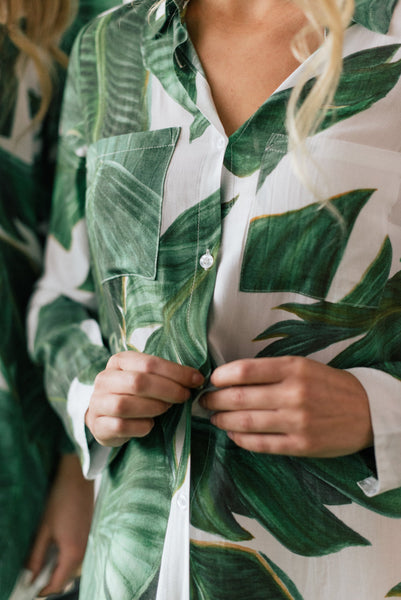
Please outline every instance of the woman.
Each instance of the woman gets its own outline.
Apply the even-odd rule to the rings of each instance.
[[[378,600],[401,594],[401,563],[398,551],[401,530],[399,285],[400,259],[401,1],[395,0],[301,0],[192,0],[133,3],[89,26],[81,35],[74,51],[65,100],[62,143],[45,274],[32,303],[31,330],[34,356],[46,365],[49,395],[71,426],[89,478],[103,469],[102,486],[84,566],[81,599],[231,599]]]
[[[68,51],[77,28],[98,12],[117,4],[108,0],[101,2],[81,2],[73,27],[71,21],[76,12],[74,3],[67,0],[7,0],[0,5],[1,68],[0,73],[0,253],[2,328],[0,359],[0,458],[0,538],[1,542],[0,577],[0,599],[8,600],[21,568],[29,557],[28,565],[35,578],[46,563],[49,550],[55,546],[58,552],[49,583],[42,591],[47,594],[60,592],[74,575],[83,558],[93,509],[92,483],[83,480],[79,460],[60,423],[44,397],[42,374],[29,360],[25,347],[25,313],[27,300],[41,269],[41,244],[49,209],[60,97]],[[59,48],[60,37],[67,28],[62,44],[63,51]]]

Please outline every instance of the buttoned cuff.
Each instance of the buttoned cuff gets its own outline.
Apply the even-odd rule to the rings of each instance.
[[[85,415],[88,408],[91,396],[93,392],[94,386],[80,383],[76,377],[72,383],[69,390],[67,402],[67,411],[71,421],[75,441],[79,448],[83,474],[88,479],[94,479],[105,467],[108,464],[110,455],[112,449],[101,445],[94,439],[85,425]]]
[[[371,368],[355,368],[347,370],[358,379],[364,388],[368,396],[374,439],[374,449],[377,473],[357,483],[367,497],[372,497],[384,492],[401,487],[401,383],[397,379],[382,371]]]

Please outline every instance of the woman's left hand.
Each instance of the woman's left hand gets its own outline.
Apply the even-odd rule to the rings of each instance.
[[[211,383],[219,389],[204,395],[201,401],[202,406],[214,412],[211,418],[212,423],[219,428],[225,430],[233,441],[242,448],[256,452],[297,456],[326,458],[347,455],[373,445],[373,433],[367,394],[358,379],[346,371],[339,370],[306,358],[288,356],[283,357],[248,359],[233,361],[217,368],[212,374]]]
[[[80,462],[76,454],[66,454],[61,457],[57,473],[51,489],[43,517],[26,566],[32,573],[32,580],[35,579],[45,564],[48,553],[51,548],[55,547],[57,551],[57,560],[49,582],[39,595],[44,596],[62,592],[65,587],[77,573],[83,559],[92,518],[94,501],[93,481],[85,480],[82,474]]]

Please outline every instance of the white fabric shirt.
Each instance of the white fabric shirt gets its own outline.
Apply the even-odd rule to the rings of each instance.
[[[374,433],[374,469],[354,481],[346,459],[338,466],[342,484],[333,482],[328,472],[320,479],[349,500],[321,502],[326,512],[370,543],[346,542],[341,548],[307,550],[303,539],[297,550],[279,536],[285,521],[271,528],[245,511],[231,510],[236,522],[251,535],[241,542],[201,524],[193,498],[203,481],[186,447],[189,415],[184,411],[174,433],[175,464],[183,475],[172,494],[155,597],[159,600],[187,600],[192,583],[189,559],[201,562],[196,552],[203,548],[233,549],[255,558],[280,580],[280,597],[313,600],[377,600],[401,594],[400,516],[396,509],[401,477],[401,384],[397,288],[401,256],[401,3],[372,2],[371,12],[359,1],[356,22],[347,31],[344,46],[344,72],[336,99],[338,108],[330,113],[319,132],[308,141],[310,182],[344,219],[344,233],[336,216],[320,207],[312,192],[295,176],[282,119],[289,93],[309,61],[298,68],[236,133],[227,138],[212,100],[210,89],[173,2],[163,3],[144,28],[141,50],[147,75],[143,106],[145,127],[139,130],[106,108],[98,112],[96,136],[90,128],[91,116],[86,100],[89,78],[76,53],[78,69],[74,75],[82,112],[72,108],[79,103],[67,94],[64,133],[72,138],[77,158],[87,157],[86,211],[70,227],[70,244],[67,248],[56,225],[48,244],[46,273],[33,300],[31,315],[32,344],[41,347],[40,328],[46,327],[46,318],[38,312],[64,296],[92,309],[96,306],[95,291],[83,287],[90,268],[99,290],[100,321],[79,318],[79,330],[94,348],[102,348],[106,337],[109,352],[136,349],[203,368],[208,376],[212,367],[240,358],[298,354],[348,370],[360,380],[368,395]],[[94,385],[77,365],[68,384],[64,407],[58,407],[80,448],[85,474],[91,478],[106,467],[110,470],[121,455],[101,447],[85,431],[84,417]],[[165,313],[160,310],[171,288],[171,304],[180,270],[190,269],[183,314],[172,326],[170,337],[164,339]],[[135,211],[130,203],[140,201],[136,186],[156,187],[151,174],[163,171],[160,196],[148,197],[161,202],[148,224],[149,199]],[[111,37],[118,18],[122,33],[132,7],[114,13],[98,27]],[[196,427],[210,427],[208,415],[195,400],[192,407],[192,440]],[[383,5],[392,16],[388,33],[374,31],[374,16],[380,20]],[[95,532],[86,564],[96,561]],[[304,468],[316,476],[320,468],[312,461]],[[115,313],[103,305],[105,295],[115,304]],[[311,512],[311,540],[319,528]],[[89,33],[82,37],[81,49],[91,42]],[[178,240],[175,253],[170,248],[171,240]],[[105,44],[106,56],[116,50]],[[185,237],[188,220],[192,237]],[[208,452],[201,457],[208,469]],[[294,497],[294,510],[300,510]],[[111,245],[118,238],[118,249]]]

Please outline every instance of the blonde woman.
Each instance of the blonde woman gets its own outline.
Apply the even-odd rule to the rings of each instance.
[[[80,2],[79,14],[73,0],[3,0],[0,4],[0,276],[1,315],[0,374],[0,599],[5,600],[9,598],[20,570],[27,564],[35,579],[55,549],[57,556],[50,571],[49,584],[35,589],[47,594],[60,592],[76,572],[84,554],[93,508],[92,483],[83,480],[79,462],[58,418],[48,405],[43,389],[42,374],[27,357],[24,326],[26,303],[41,269],[41,247],[50,205],[59,105],[68,52],[73,36],[84,21],[117,2]]]
[[[202,0],[135,1],[87,27],[76,44],[66,93],[59,164],[45,274],[33,299],[30,323],[33,355],[45,365],[50,399],[71,426],[87,477],[103,472],[102,485],[85,562],[81,599],[237,600],[379,600],[401,594],[400,536],[401,532],[401,347],[400,343],[401,173],[401,0]]]

